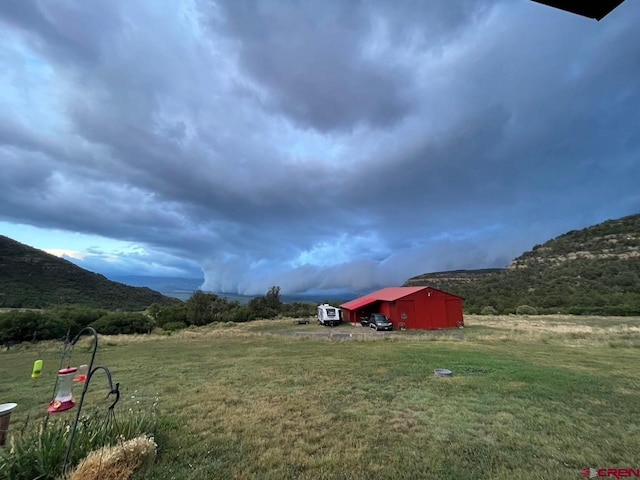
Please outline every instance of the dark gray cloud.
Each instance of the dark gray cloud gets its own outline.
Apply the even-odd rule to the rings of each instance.
[[[441,53],[444,43],[480,15],[485,14],[491,2],[400,2],[392,5],[387,2],[342,2],[338,0],[323,2],[322,8],[309,8],[310,4],[270,1],[243,0],[236,2],[221,2],[222,18],[214,18],[213,28],[223,28],[238,45],[240,65],[253,81],[266,90],[266,106],[275,113],[285,114],[304,128],[312,128],[324,131],[352,129],[362,125],[387,129],[411,113],[415,104],[416,78],[411,58],[404,57],[403,49],[408,49]]]
[[[72,64],[80,61],[80,67],[85,67],[94,62],[111,47],[111,43],[124,27],[125,21],[118,6],[108,0],[97,0],[90,3],[82,2],[57,2],[53,3],[30,0],[8,0],[0,3],[0,14],[7,25],[21,30],[30,45],[47,53],[58,61],[63,60]]]
[[[32,0],[0,4],[0,220],[102,236],[144,246],[145,252],[121,252],[121,270],[145,271],[145,262],[166,267],[168,275],[202,266],[210,289],[259,294],[275,283],[288,292],[342,288],[359,290],[401,282],[409,276],[431,270],[498,266],[533,245],[572,228],[639,211],[640,145],[635,126],[640,123],[640,35],[634,25],[640,6],[627,2],[600,23],[524,1],[342,2],[210,1],[70,2],[59,4]],[[96,250],[83,262],[96,269],[107,269],[111,254]]]
[[[239,60],[242,67],[259,86],[267,90],[266,106],[276,114],[283,113],[298,122],[304,128],[310,127],[323,131],[352,128],[362,123],[378,127],[389,126],[399,121],[410,112],[411,102],[406,94],[411,85],[411,78],[406,68],[392,57],[378,54],[366,55],[367,42],[373,33],[374,26],[365,6],[357,2],[325,2],[322,9],[309,8],[305,5],[273,1],[269,2],[242,1],[238,2],[226,2],[222,5],[224,12],[222,21],[214,23],[214,28],[220,24],[239,45]]]

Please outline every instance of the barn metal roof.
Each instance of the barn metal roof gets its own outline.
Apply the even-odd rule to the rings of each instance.
[[[422,287],[390,287],[379,290],[345,303],[340,306],[343,308],[349,310],[354,310],[367,305],[380,301],[394,301],[419,291],[429,288],[422,285]]]
[[[390,287],[382,289],[372,293],[371,295],[375,295],[378,300],[387,301],[394,301],[401,298],[419,291],[429,288],[425,286],[421,286],[419,287]]]
[[[374,303],[380,301],[394,301],[405,297],[419,291],[427,289],[439,291],[444,293],[447,295],[465,300],[464,298],[429,286],[421,286],[417,287],[390,287],[379,290],[345,303],[341,304],[341,308],[348,310],[354,310]]]
[[[369,305],[378,301],[380,301],[369,296],[363,296],[365,297],[360,297],[351,301],[341,304],[341,308],[348,310],[355,310],[362,307]]]

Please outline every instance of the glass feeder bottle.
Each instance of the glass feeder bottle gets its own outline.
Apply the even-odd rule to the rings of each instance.
[[[57,413],[71,409],[75,404],[72,393],[72,381],[78,368],[72,367],[68,367],[58,371],[58,383],[57,392],[53,400],[48,407],[48,412],[53,413]]]

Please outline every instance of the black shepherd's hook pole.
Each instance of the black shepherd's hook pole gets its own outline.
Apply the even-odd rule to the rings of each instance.
[[[93,367],[98,345],[98,336],[96,331],[91,327],[85,327],[74,339],[71,343],[73,347],[83,333],[88,330],[93,336],[93,349],[90,362],[88,368],[88,374],[85,381],[80,401],[78,407],[75,420],[72,427],[63,465],[63,473],[66,471],[75,435],[77,425],[79,421],[81,414],[85,396],[94,373],[99,370],[102,370],[106,373],[110,391],[107,396],[115,394],[117,398],[109,408],[112,409],[119,399],[119,384],[114,388],[111,374],[107,367],[101,366]]]

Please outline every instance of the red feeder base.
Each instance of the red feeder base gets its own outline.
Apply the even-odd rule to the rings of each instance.
[[[50,403],[50,404],[47,410],[50,413],[59,413],[70,409],[74,407],[75,403],[73,400],[70,400],[62,402],[55,400]]]

